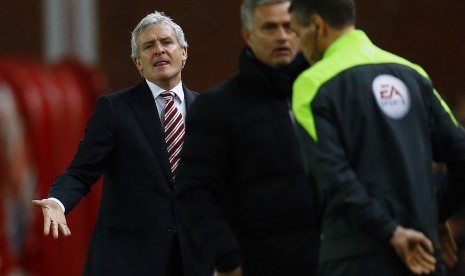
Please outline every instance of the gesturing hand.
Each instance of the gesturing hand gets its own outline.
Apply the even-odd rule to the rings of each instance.
[[[44,235],[49,235],[51,229],[54,238],[57,239],[60,232],[63,236],[67,236],[71,235],[71,232],[67,225],[66,219],[62,209],[55,201],[47,199],[40,200],[32,200],[33,205],[41,208],[43,213],[44,221]]]
[[[435,270],[436,260],[434,256],[434,250],[431,241],[422,233],[412,229],[408,229],[398,225],[390,241],[391,244],[400,258],[401,258],[410,270],[415,274],[420,275],[429,274]]]

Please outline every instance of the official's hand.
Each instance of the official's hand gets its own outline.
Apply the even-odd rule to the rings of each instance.
[[[214,276],[242,276],[242,272],[241,267],[239,267],[231,271],[227,272],[218,272],[216,270]]]
[[[448,267],[452,267],[457,264],[458,260],[457,253],[458,249],[454,239],[448,223],[446,222],[441,224],[440,224],[438,228],[439,239],[441,247],[441,252],[445,263]]]
[[[32,200],[33,205],[41,208],[43,213],[44,221],[44,235],[49,235],[51,229],[54,238],[57,239],[60,233],[64,236],[70,236],[71,232],[67,225],[66,219],[62,209],[55,201],[47,199],[40,200]]]
[[[413,273],[419,275],[429,274],[435,270],[436,260],[434,256],[434,250],[431,241],[422,233],[412,229],[408,229],[398,225],[390,241],[391,245],[395,250],[398,255]]]

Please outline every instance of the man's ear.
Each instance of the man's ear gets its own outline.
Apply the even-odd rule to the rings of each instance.
[[[135,59],[134,57],[133,62],[137,68],[141,76],[144,77],[143,72],[143,67],[141,62],[140,59],[136,58]]]
[[[324,22],[322,18],[319,14],[313,14],[311,17],[311,23],[315,26],[315,30],[317,33],[321,31],[322,30],[324,26]]]
[[[250,47],[251,43],[251,37],[252,33],[251,32],[247,27],[243,26],[241,30],[241,34],[246,44]]]
[[[187,47],[183,47],[182,50],[182,60],[185,61],[186,61],[188,56],[187,53]]]
[[[137,58],[133,58],[133,62],[135,66],[136,66],[139,71],[142,70],[142,65],[140,61],[141,60]]]

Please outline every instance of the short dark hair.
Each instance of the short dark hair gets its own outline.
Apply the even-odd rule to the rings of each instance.
[[[289,9],[289,11],[294,13],[297,19],[302,25],[306,26],[310,23],[309,20],[310,15],[317,13],[333,27],[338,28],[350,24],[354,25],[355,23],[356,15],[355,4],[353,0],[293,0]]]

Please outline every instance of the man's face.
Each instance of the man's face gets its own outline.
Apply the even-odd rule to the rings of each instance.
[[[289,64],[294,58],[297,52],[298,46],[298,42],[295,34],[290,30],[290,15],[288,11],[290,1],[277,3],[259,5],[255,8],[253,30],[244,29],[244,37],[248,45],[252,50],[258,59],[271,67],[276,68]]]
[[[303,26],[300,22],[296,17],[294,13],[291,13],[291,21],[290,25],[292,30],[296,33],[296,35],[299,39],[299,43],[300,49],[305,57],[308,61],[313,63],[321,59],[322,55],[317,49],[318,49],[317,43],[319,32],[315,24],[311,23],[307,26]]]
[[[184,62],[187,58],[187,48],[181,47],[177,39],[174,29],[165,24],[158,24],[149,26],[141,32],[137,40],[137,43],[139,47],[139,58],[133,59],[136,66],[145,78],[163,88],[170,89],[181,81],[181,70]]]

